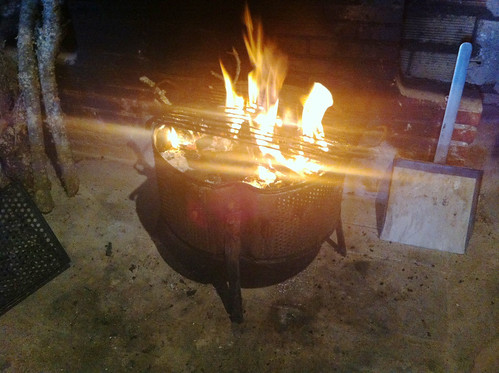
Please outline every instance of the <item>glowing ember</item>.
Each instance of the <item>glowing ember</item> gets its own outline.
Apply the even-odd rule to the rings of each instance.
[[[277,170],[287,169],[299,176],[322,172],[323,168],[318,162],[310,159],[303,148],[306,144],[314,146],[327,153],[328,149],[322,124],[322,119],[326,111],[333,103],[332,95],[326,87],[319,83],[314,83],[312,90],[303,102],[303,109],[301,119],[292,119],[291,110],[284,110],[284,122],[279,115],[279,93],[284,82],[287,68],[287,59],[271,44],[264,41],[261,23],[254,24],[247,6],[244,15],[246,30],[244,41],[253,69],[248,75],[248,94],[246,98],[236,92],[235,85],[223,64],[220,62],[226,91],[225,114],[230,126],[229,132],[236,141],[243,126],[248,125],[260,153],[248,152],[253,158],[254,176],[245,177],[244,181],[258,187],[264,187],[276,183],[283,174]],[[303,143],[295,153],[283,155],[279,143],[276,139],[276,127],[283,127],[283,122],[288,126],[297,128]],[[166,140],[172,148],[177,149],[182,146],[198,146],[208,140],[199,141],[201,135],[180,136],[172,127],[166,131]],[[226,151],[232,149],[233,141],[224,138],[222,142]]]
[[[164,137],[163,142],[169,143],[171,148],[175,150],[180,150],[181,147],[186,148],[195,148],[194,140],[195,142],[196,138],[192,131],[183,131],[182,133],[178,133],[173,127],[167,128],[163,125],[158,129]]]
[[[170,143],[173,148],[178,149],[180,145],[180,142],[177,134],[174,128],[170,128],[169,130],[168,128],[166,135],[167,139]]]
[[[270,180],[270,182],[274,182],[276,179],[277,178],[274,172],[271,171],[265,167],[260,165],[259,167],[258,165],[258,173],[260,180],[266,180],[264,181]]]

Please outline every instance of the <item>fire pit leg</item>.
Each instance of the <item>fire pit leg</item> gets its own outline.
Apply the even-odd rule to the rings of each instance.
[[[335,250],[337,252],[342,256],[346,256],[346,245],[343,232],[342,225],[341,217],[340,217],[335,228],[337,238],[337,242],[334,242],[330,237],[326,240]]]
[[[337,242],[338,246],[335,250],[340,254],[344,256],[346,256],[346,245],[343,231],[341,218],[339,218],[338,221],[336,228]]]
[[[241,289],[240,272],[240,251],[241,247],[240,234],[240,230],[241,212],[236,212],[234,213],[229,213],[226,219],[225,236],[225,245],[224,249],[225,253],[225,260],[228,278],[229,294],[229,301],[230,317],[232,322],[241,323],[243,320],[243,315]]]

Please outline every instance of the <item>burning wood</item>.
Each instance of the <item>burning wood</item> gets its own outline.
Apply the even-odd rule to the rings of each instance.
[[[147,77],[146,76],[142,76],[139,80],[145,84],[152,88],[154,88],[154,93],[163,104],[168,105],[172,105],[172,104],[166,96],[166,92],[162,89],[157,86],[157,84]]]
[[[289,109],[281,110],[279,96],[286,75],[287,61],[274,45],[264,40],[261,23],[254,24],[247,7],[244,16],[246,31],[244,39],[249,58],[254,68],[248,75],[247,97],[240,95],[236,90],[235,84],[222,63],[220,63],[225,85],[226,97],[223,116],[218,118],[223,125],[223,131],[219,123],[214,125],[204,118],[196,120],[193,114],[192,121],[201,123],[179,127],[179,123],[186,123],[178,117],[186,114],[181,110],[171,114],[172,123],[165,122],[155,129],[155,146],[169,163],[181,171],[207,175],[223,173],[259,188],[278,185],[282,182],[301,180],[309,175],[323,173],[325,167],[320,161],[321,155],[329,151],[322,124],[322,119],[326,111],[333,103],[332,95],[326,87],[316,82],[309,94],[303,101],[303,111],[300,119]]]

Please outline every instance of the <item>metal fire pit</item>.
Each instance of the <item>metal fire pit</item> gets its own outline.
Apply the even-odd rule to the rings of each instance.
[[[190,248],[224,260],[229,290],[230,305],[229,310],[232,321],[242,322],[241,282],[240,275],[241,266],[248,264],[270,266],[300,261],[310,257],[314,258],[325,241],[330,242],[340,253],[345,254],[345,246],[341,222],[341,202],[344,174],[327,174],[291,184],[285,187],[260,189],[241,182],[233,182],[213,184],[195,178],[178,170],[169,164],[154,146],[155,164],[161,205],[160,224]],[[337,244],[328,238],[336,231]]]

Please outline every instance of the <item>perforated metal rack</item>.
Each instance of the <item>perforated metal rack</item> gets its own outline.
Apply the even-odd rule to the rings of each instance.
[[[41,213],[25,190],[19,184],[11,183],[0,191],[0,316],[69,267],[70,259],[66,253]]]

